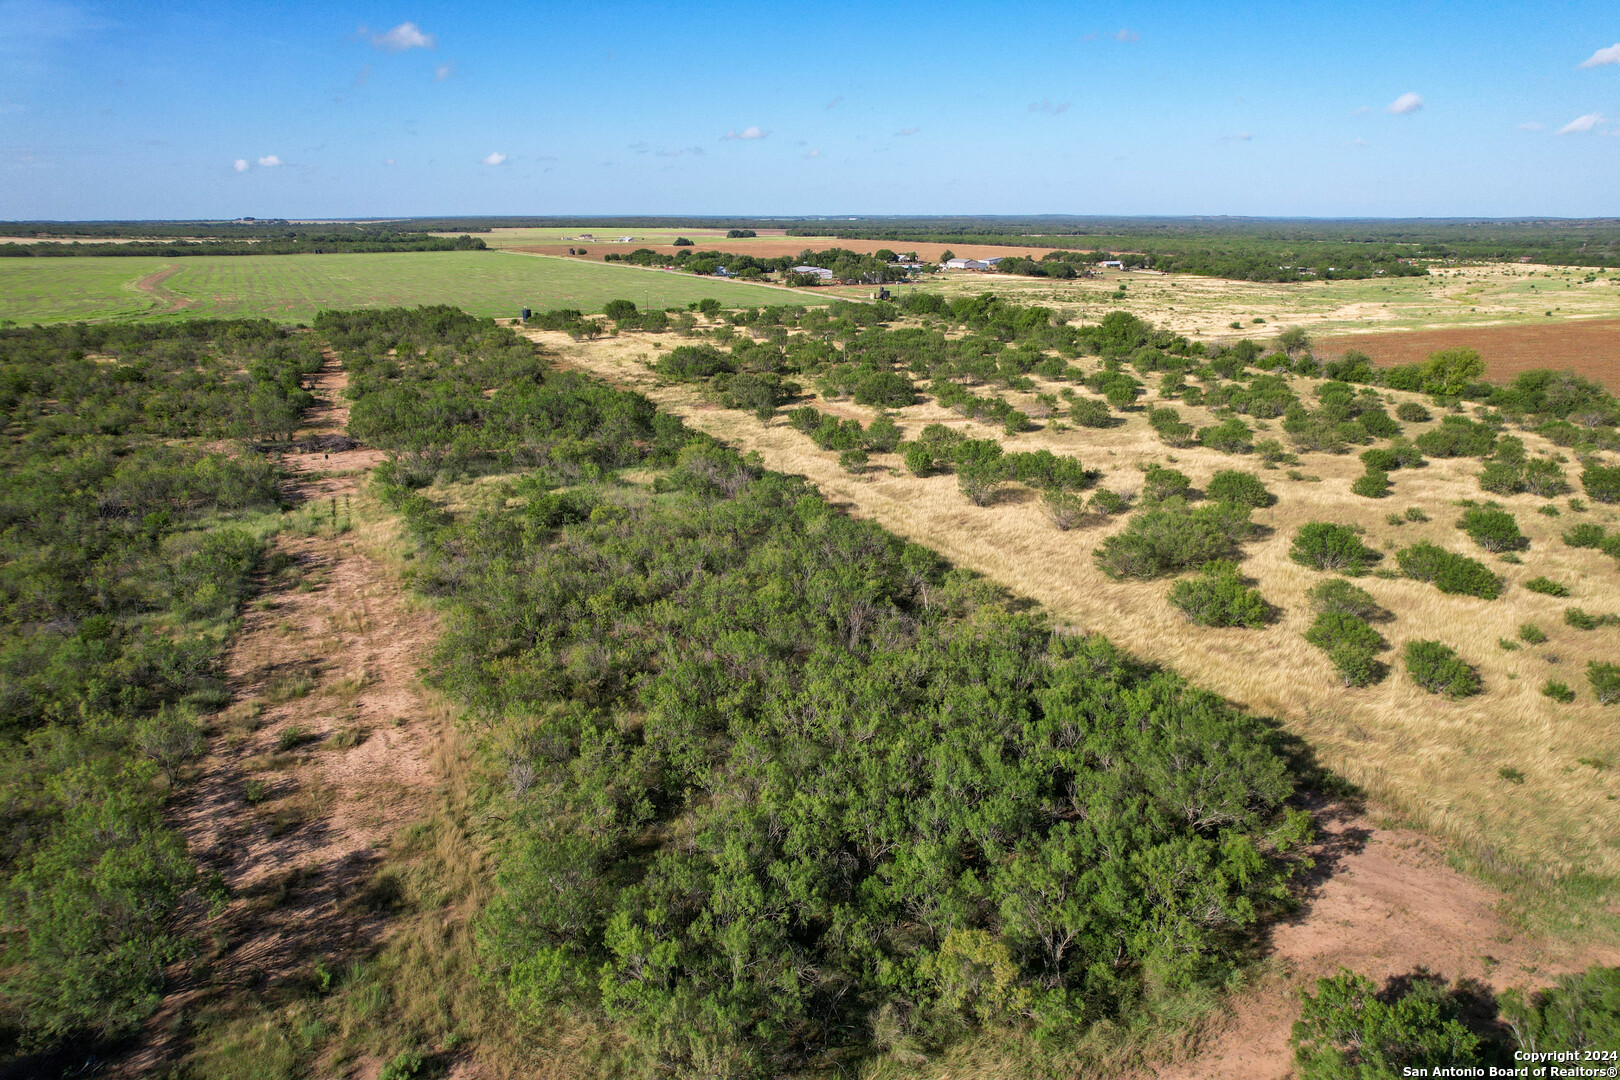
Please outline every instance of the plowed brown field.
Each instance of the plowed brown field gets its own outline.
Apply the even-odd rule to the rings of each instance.
[[[1343,335],[1317,339],[1317,352],[1328,356],[1353,348],[1369,354],[1377,364],[1394,365],[1421,361],[1432,351],[1465,346],[1477,349],[1487,364],[1487,377],[1493,381],[1507,381],[1519,372],[1533,368],[1570,369],[1620,392],[1620,319],[1593,320],[1549,320],[1546,324]]]

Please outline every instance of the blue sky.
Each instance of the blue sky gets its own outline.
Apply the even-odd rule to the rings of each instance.
[[[1510,4],[664,3],[499,4],[479,2],[160,4],[0,0],[0,219],[393,216],[443,214],[794,214],[965,213],[1198,214],[1341,216],[1620,216],[1620,7],[1614,1]]]

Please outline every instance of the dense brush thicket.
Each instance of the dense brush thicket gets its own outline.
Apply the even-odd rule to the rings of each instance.
[[[757,1075],[879,1046],[941,1046],[978,1024],[1029,1024],[1059,1035],[1222,973],[1263,908],[1280,900],[1306,819],[1284,807],[1294,783],[1270,729],[1175,677],[1132,661],[1099,638],[1068,638],[973,576],[948,570],[933,553],[839,513],[804,482],[771,473],[673,422],[650,416],[632,455],[604,416],[641,415],[641,399],[543,369],[537,359],[522,386],[502,384],[438,436],[445,447],[499,432],[503,395],[538,395],[557,405],[555,427],[596,448],[590,460],[661,467],[654,490],[599,481],[570,488],[554,458],[481,510],[453,516],[388,476],[382,490],[404,510],[423,546],[418,583],[454,601],[435,679],[464,704],[509,787],[496,894],[482,921],[485,960],[520,1007],[595,1010],[630,1036],[630,1054],[654,1070]],[[358,417],[371,396],[409,386],[414,401],[455,401],[473,360],[396,359],[396,379],[353,385]],[[351,340],[351,356],[388,350]]]
[[[197,714],[226,700],[216,663],[223,635],[261,559],[264,527],[251,517],[278,504],[274,467],[249,452],[204,449],[197,441],[222,437],[286,438],[310,398],[300,382],[322,362],[315,345],[264,322],[194,322],[162,326],[69,326],[0,332],[0,396],[9,429],[0,453],[0,810],[6,824],[0,859],[4,882],[4,1023],[11,1038],[33,1047],[85,1033],[102,1036],[124,1033],[154,1007],[161,970],[184,950],[177,908],[198,884],[183,843],[163,822],[159,765],[169,770],[200,744]]]

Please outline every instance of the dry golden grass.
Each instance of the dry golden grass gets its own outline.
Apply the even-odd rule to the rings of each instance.
[[[1580,632],[1564,625],[1562,611],[1572,603],[1594,612],[1620,611],[1620,579],[1612,559],[1595,550],[1565,548],[1558,534],[1577,520],[1615,521],[1615,511],[1597,505],[1587,514],[1540,515],[1538,497],[1489,497],[1474,482],[1481,466],[1474,459],[1432,460],[1425,469],[1396,471],[1391,497],[1371,501],[1349,493],[1362,468],[1355,455],[1308,454],[1299,467],[1321,483],[1290,481],[1285,470],[1264,470],[1254,458],[1163,446],[1139,412],[1120,428],[1030,432],[1013,438],[927,403],[899,411],[908,436],[934,420],[1025,450],[1048,448],[1104,471],[1103,485],[1124,491],[1140,488],[1139,463],[1172,461],[1200,487],[1219,469],[1239,467],[1259,474],[1280,500],[1253,515],[1272,535],[1248,543],[1242,567],[1283,616],[1266,630],[1193,627],[1166,600],[1167,582],[1113,582],[1095,567],[1090,552],[1122,519],[1091,529],[1058,532],[1030,493],[1009,485],[1007,499],[986,508],[968,502],[951,476],[913,478],[896,455],[875,455],[867,474],[854,476],[779,419],[767,428],[749,414],[708,406],[691,387],[660,386],[641,359],[658,355],[658,342],[638,334],[581,345],[550,334],[539,336],[569,363],[642,390],[695,425],[741,449],[758,450],[769,468],[809,477],[834,501],[1038,601],[1063,623],[1102,633],[1138,655],[1159,662],[1256,713],[1274,716],[1313,747],[1323,763],[1425,826],[1463,843],[1487,865],[1551,874],[1620,874],[1619,772],[1581,765],[1578,758],[1615,760],[1617,708],[1596,705],[1584,676],[1587,660],[1614,660],[1620,652],[1620,630]],[[1367,576],[1360,583],[1396,616],[1378,627],[1390,643],[1391,675],[1374,688],[1345,689],[1325,656],[1300,636],[1313,617],[1303,594],[1324,576],[1293,563],[1287,553],[1297,527],[1312,519],[1361,525],[1370,544],[1389,553],[1423,538],[1483,560],[1513,586],[1495,602],[1443,595],[1429,584]],[[1399,649],[1412,638],[1442,639],[1480,670],[1486,689],[1477,697],[1453,702],[1418,689],[1400,668]],[[1495,499],[1513,511],[1531,544],[1520,565],[1505,564],[1479,550],[1455,526],[1461,498]],[[1538,624],[1552,640],[1507,652],[1497,645],[1527,621]],[[1569,600],[1537,595],[1518,586],[1542,574],[1570,585]],[[1562,706],[1538,692],[1549,676],[1577,688],[1577,702]],[[1424,509],[1430,521],[1392,526],[1385,517],[1412,505]],[[870,409],[832,401],[829,411],[870,420]],[[1175,403],[1190,423],[1212,423],[1209,411]],[[1536,435],[1523,434],[1529,450],[1557,450]],[[1261,437],[1281,435],[1279,421],[1262,422]],[[1522,785],[1502,779],[1503,768],[1522,771]],[[1414,436],[1428,425],[1405,425]]]

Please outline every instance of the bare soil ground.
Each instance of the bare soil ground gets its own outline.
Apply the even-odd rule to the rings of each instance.
[[[434,613],[412,601],[384,553],[392,523],[356,519],[351,529],[287,529],[277,538],[274,552],[290,565],[271,580],[247,613],[226,661],[235,703],[220,716],[198,782],[190,786],[174,812],[200,865],[221,873],[232,900],[212,926],[211,975],[176,990],[153,1023],[145,1051],[129,1062],[129,1075],[139,1075],[175,1050],[167,1021],[207,993],[264,993],[308,976],[317,958],[331,971],[378,942],[385,928],[386,897],[375,897],[374,871],[393,832],[424,815],[435,778],[430,763],[446,717],[425,698],[416,672],[435,635]],[[297,478],[290,494],[320,517],[356,515],[364,472],[381,457],[375,450],[359,447],[286,456]],[[331,363],[316,379],[317,402],[300,437],[306,445],[335,442],[348,417],[338,396],[347,378]]]
[[[180,265],[172,264],[141,278],[132,284],[135,289],[149,294],[168,306],[162,311],[151,314],[166,314],[182,310],[196,304],[195,300],[177,295],[164,286],[164,282],[180,270]]]
[[[1506,382],[1522,371],[1534,368],[1570,369],[1620,392],[1620,319],[1558,320],[1538,325],[1506,326],[1342,335],[1318,339],[1317,348],[1331,354],[1354,348],[1370,355],[1377,364],[1394,365],[1421,362],[1433,351],[1466,346],[1478,350],[1487,365],[1487,379]]]
[[[1289,1075],[1291,1060],[1288,1038],[1299,1013],[1298,989],[1346,967],[1380,982],[1423,969],[1450,980],[1473,979],[1498,992],[1511,986],[1541,985],[1560,974],[1620,960],[1617,950],[1574,946],[1516,929],[1499,913],[1500,894],[1451,868],[1430,836],[1399,826],[1383,827],[1337,803],[1316,808],[1321,837],[1313,853],[1317,861],[1301,908],[1293,917],[1272,927],[1268,949],[1274,973],[1251,990],[1228,997],[1228,1012],[1189,1060],[1158,1070],[1160,1080],[1269,1080]]]

